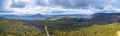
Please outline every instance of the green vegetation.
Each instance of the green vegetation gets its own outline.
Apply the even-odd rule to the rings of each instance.
[[[28,20],[30,22],[26,22],[27,20],[22,20],[8,19],[0,19],[0,36],[47,36],[44,27],[46,23],[47,27],[48,30],[47,31],[49,32],[50,36],[117,36],[117,33],[115,32],[120,31],[120,23],[99,23],[95,22],[97,23],[92,23],[92,24],[88,22],[81,23],[79,22],[63,21],[49,21],[45,20],[47,21],[43,20]]]
[[[65,30],[62,29],[61,30],[56,30],[51,28],[51,30],[54,30],[50,32],[52,33],[52,36],[56,36],[57,35],[57,36],[117,36],[117,34],[116,33],[117,31],[120,31],[120,28],[119,27],[120,27],[120,23],[112,23],[112,24],[107,24],[107,25],[97,25],[97,24],[94,24],[95,25],[89,26],[89,27],[80,27],[73,30],[73,29],[70,29],[68,30],[68,28],[64,28]],[[77,26],[74,26],[74,27],[77,27]],[[71,26],[72,27],[72,26]],[[67,30],[66,29],[67,29]],[[70,30],[70,31],[69,31]]]
[[[16,21],[18,22],[14,21],[16,20],[3,19],[0,19],[0,36],[46,36],[44,32],[45,31],[43,31],[40,29],[33,26],[29,26],[25,25],[21,22]]]

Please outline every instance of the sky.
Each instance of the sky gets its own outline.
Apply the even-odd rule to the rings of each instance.
[[[25,15],[23,14],[30,15],[40,14],[45,15],[55,15],[70,14],[90,14],[102,12],[103,13],[120,13],[120,0],[0,0],[0,14],[8,14],[21,15]]]

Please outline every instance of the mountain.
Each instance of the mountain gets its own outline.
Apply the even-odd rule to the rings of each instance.
[[[16,15],[12,14],[8,14],[6,15],[0,15],[0,17],[9,18],[22,18],[20,19],[29,18],[27,19],[32,18],[41,18],[46,17],[40,14],[30,15]]]
[[[56,17],[59,16],[57,17],[62,16],[90,16],[86,14],[59,14],[57,15],[49,15],[47,16],[52,16]]]
[[[90,16],[92,16],[91,20],[95,21],[99,21],[108,22],[120,22],[120,13],[96,13],[92,15]]]
[[[50,35],[51,36],[116,36],[117,35],[116,31],[117,33],[120,29],[120,28],[117,27],[120,27],[120,23],[112,23],[108,25],[109,24],[103,25],[98,25],[98,23],[93,23],[89,25],[88,26],[87,22],[81,23],[82,22],[77,22],[63,21],[53,21],[39,20],[23,20],[9,19],[0,19],[0,36],[47,36],[47,35],[44,28],[45,28],[45,24],[46,24],[48,28],[47,28]],[[104,24],[103,22],[102,24]]]
[[[48,15],[36,14],[33,15],[29,14],[20,15],[10,14],[0,14],[0,18],[10,18],[11,20],[11,18],[24,19],[39,19],[52,18],[61,18],[62,20],[62,17],[73,17],[73,16],[76,17],[85,17],[90,15],[84,14],[62,14],[52,15]],[[69,19],[70,18],[68,18],[68,19]]]
[[[117,27],[120,27],[120,22],[119,24],[120,17],[120,13],[94,13],[96,14],[92,14],[91,16],[88,16],[92,18],[88,18],[87,16],[85,17],[84,18],[79,16],[75,17],[65,17],[67,16],[60,18],[59,16],[59,19],[51,21],[52,20],[37,20],[39,19],[34,20],[30,20],[18,19],[20,20],[12,19],[3,19],[5,18],[0,19],[0,33],[1,31],[0,35],[3,36],[45,36],[47,35],[45,31],[45,27],[46,25],[48,30],[47,31],[49,32],[50,36],[115,36],[117,35],[116,31],[117,33],[120,29],[120,28]],[[38,14],[36,15],[25,15],[21,17],[30,18],[39,17],[42,15]],[[8,17],[12,17],[17,15],[8,15]],[[103,23],[105,22],[113,22],[111,23]],[[100,24],[107,24],[105,25],[98,25]]]
[[[72,21],[79,22],[83,22],[88,21],[86,22],[90,21],[89,22],[91,21],[96,22],[120,22],[120,13],[95,13],[90,16],[85,14],[73,14],[59,15],[43,15],[39,14],[31,15],[15,15],[11,14],[7,15],[0,15],[0,18],[14,18],[27,19],[33,19],[46,18],[46,20],[50,20],[48,19],[52,20],[63,21]]]

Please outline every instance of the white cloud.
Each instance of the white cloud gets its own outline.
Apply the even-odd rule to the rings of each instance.
[[[25,14],[28,14],[28,15],[34,15],[34,14],[42,14],[42,15],[60,15],[60,14],[93,14],[93,13],[100,12],[100,11],[104,11],[104,10],[114,10],[114,11],[117,11],[120,12],[120,8],[117,8],[117,7],[113,6],[113,4],[115,4],[117,2],[117,0],[112,0],[109,3],[108,0],[106,1],[106,0],[100,0],[98,1],[97,0],[94,2],[90,4],[89,4],[85,2],[89,2],[90,3],[91,1],[89,2],[89,0],[86,0],[86,1],[80,3],[78,2],[77,1],[82,1],[82,0],[76,0],[76,1],[72,2],[73,0],[70,1],[69,0],[66,0],[72,3],[66,3],[66,2],[64,2],[64,0],[59,3],[59,2],[56,1],[53,1],[55,2],[62,5],[65,5],[63,3],[60,3],[63,2],[66,3],[66,6],[70,7],[67,4],[76,5],[76,6],[82,6],[82,5],[77,5],[77,4],[82,4],[86,6],[87,5],[87,9],[82,9],[82,8],[75,8],[73,9],[73,8],[64,8],[63,6],[60,6],[58,5],[58,6],[42,6],[37,4],[37,5],[35,0],[14,0],[15,2],[18,3],[22,1],[22,2],[25,2],[26,6],[24,8],[12,8],[10,7],[11,3],[12,3],[11,0],[9,0],[7,4],[10,4],[5,6],[7,6],[7,9],[13,10],[12,11],[14,11],[14,12],[10,12],[10,14],[15,14],[15,15],[25,15]],[[99,9],[95,7],[95,6],[103,5],[104,7],[103,9]],[[50,5],[50,2],[49,2],[50,0],[45,0],[43,1],[45,4]],[[103,4],[101,4],[102,1],[104,1],[105,4],[104,5]],[[72,7],[75,7],[75,6],[72,6]],[[107,3],[108,5],[106,6]],[[93,5],[95,5],[94,7]],[[59,11],[61,12],[59,13]],[[7,14],[9,14],[8,12]],[[54,4],[56,4],[54,3]],[[97,3],[99,3],[97,4]],[[117,4],[119,4],[117,3]],[[4,13],[4,14],[6,14]],[[76,3],[75,3],[76,2]],[[92,4],[92,5],[91,5]],[[90,5],[91,5],[91,6]],[[54,11],[54,12],[53,12]],[[57,12],[58,12],[58,13]]]
[[[117,12],[114,12],[110,11],[113,13],[120,13],[120,8],[114,7],[110,5],[106,6],[105,7],[103,10],[107,10],[109,11],[112,10]]]
[[[60,15],[60,14],[91,14],[94,13],[94,10],[91,9],[66,9],[61,7],[42,7],[42,6],[35,6],[35,7],[28,6],[24,8],[13,8],[14,12],[11,13],[20,14],[22,15],[22,14],[31,14],[31,15],[34,15],[34,14],[42,14],[42,15]],[[59,12],[59,11],[63,13],[54,13],[54,12]],[[54,11],[54,12],[53,11]]]

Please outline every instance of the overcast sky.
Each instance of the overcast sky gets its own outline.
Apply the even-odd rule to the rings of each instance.
[[[119,13],[120,11],[120,0],[0,0],[0,14],[15,14],[19,15],[24,14],[35,14],[50,15],[57,15],[60,14],[58,15],[63,14],[91,14],[100,12],[107,13]]]

